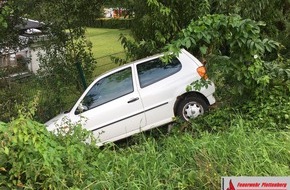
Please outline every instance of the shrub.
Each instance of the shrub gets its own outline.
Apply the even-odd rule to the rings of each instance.
[[[19,106],[27,107],[32,100],[37,96],[38,100],[35,106],[37,108],[33,117],[36,121],[40,122],[44,122],[56,115],[61,111],[69,109],[80,94],[80,92],[76,90],[74,86],[67,84],[66,86],[61,83],[53,83],[54,79],[45,77],[32,76],[27,79],[23,79],[11,82],[8,86],[5,82],[5,85],[0,88],[0,121],[8,122],[18,117],[18,112]],[[67,95],[70,94],[70,96]]]
[[[1,139],[0,152],[0,170],[1,174],[0,179],[0,187],[3,188],[13,189],[17,188],[34,189],[67,189],[71,187],[84,187],[90,184],[94,179],[91,175],[95,168],[90,165],[94,162],[94,157],[100,151],[94,144],[90,145],[82,142],[90,136],[89,133],[82,129],[80,125],[73,126],[74,135],[60,136],[62,135],[56,136],[46,130],[45,126],[30,119],[20,116],[21,117],[6,124],[1,122],[0,126],[0,135]]]

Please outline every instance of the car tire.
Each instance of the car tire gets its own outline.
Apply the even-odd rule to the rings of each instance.
[[[186,96],[179,104],[177,110],[177,116],[181,118],[180,119],[187,121],[188,121],[197,117],[200,115],[203,115],[209,108],[208,104],[202,98],[194,96]]]

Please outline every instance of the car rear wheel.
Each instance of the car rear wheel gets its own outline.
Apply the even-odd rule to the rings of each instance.
[[[208,112],[208,105],[202,98],[198,97],[185,97],[179,104],[177,110],[177,116],[186,121],[188,121],[197,117],[200,115],[203,115],[207,110]]]

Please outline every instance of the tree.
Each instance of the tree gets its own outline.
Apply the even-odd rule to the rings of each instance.
[[[134,41],[131,41],[122,36],[121,41],[128,53],[128,58],[136,59],[156,52],[165,51],[173,52],[177,54],[180,48],[184,47],[190,50],[198,59],[207,64],[210,78],[215,79],[218,88],[217,93],[223,95],[227,101],[233,98],[244,99],[240,96],[247,96],[252,95],[257,97],[263,93],[266,89],[270,90],[271,86],[280,80],[289,80],[288,62],[283,60],[275,60],[280,58],[278,52],[281,54],[281,50],[286,42],[290,33],[289,26],[289,10],[288,6],[289,2],[284,0],[266,1],[256,3],[249,0],[244,0],[237,2],[226,0],[177,1],[149,0],[143,3],[136,0],[135,9],[136,15],[132,29]],[[197,87],[207,84],[205,80],[200,83],[193,84]],[[279,26],[280,21],[282,21],[284,28]],[[274,39],[284,42],[282,45]],[[271,69],[271,63],[276,69]],[[280,32],[285,36],[278,35]]]
[[[235,1],[227,0],[200,0],[196,1],[190,0],[181,1],[175,0],[168,1],[162,0],[149,0],[145,1],[137,0],[133,0],[133,9],[135,13],[135,18],[131,29],[134,37],[134,41],[130,41],[123,37],[122,38],[123,45],[128,52],[128,56],[136,59],[160,51],[164,45],[174,39],[178,39],[181,30],[186,27],[192,20],[196,20],[205,15],[210,14],[239,15],[246,20],[247,18],[258,21],[264,21],[267,26],[260,29],[264,32],[262,34],[278,40],[282,42],[289,48],[289,45],[285,44],[290,40],[287,40],[290,34],[290,26],[289,22],[290,18],[290,5],[288,0],[276,0],[272,1],[268,0],[258,2],[250,0]]]
[[[262,36],[260,28],[264,26],[264,22],[257,22],[250,19],[242,19],[240,16],[236,15],[227,16],[222,14],[217,14],[213,15],[206,15],[195,21],[193,21],[184,29],[178,39],[172,42],[166,46],[167,51],[176,55],[177,55],[181,48],[193,49],[200,59],[207,63],[210,70],[214,71],[210,74],[210,78],[216,81],[223,79],[230,88],[227,90],[227,94],[236,95],[247,94],[247,96],[252,95],[256,95],[259,93],[263,93],[262,89],[268,85],[273,78],[271,76],[264,60],[269,52],[277,52],[281,48],[281,44],[273,40],[265,38]],[[261,86],[257,91],[257,85]],[[206,81],[202,81],[206,86]],[[223,50],[225,46],[227,49]]]
[[[1,11],[0,18],[0,30],[2,31],[7,28],[7,22],[5,20],[5,15],[7,15],[7,10],[5,10],[4,5],[5,2],[1,2],[0,5],[0,13]],[[0,33],[2,34],[1,37],[2,38],[3,36],[2,35],[4,34]]]
[[[43,0],[25,0],[20,2],[19,0],[9,0],[5,6],[5,10],[9,10],[5,16],[8,27],[4,28],[6,34],[2,33],[5,38],[9,40],[9,30],[14,36],[16,41],[18,41],[18,31],[14,29],[21,17],[30,18],[44,22],[43,33],[47,35],[47,40],[38,41],[39,46],[45,53],[39,54],[40,58],[41,69],[39,73],[39,77],[35,85],[42,86],[40,94],[41,98],[38,108],[42,114],[37,120],[44,121],[60,112],[64,109],[68,109],[75,96],[78,96],[84,89],[82,85],[82,79],[79,75],[79,66],[81,65],[84,75],[88,81],[92,80],[92,75],[96,62],[91,51],[92,44],[85,38],[85,29],[87,22],[98,17],[102,14],[102,9],[103,1],[97,0],[90,1],[82,0],[67,0],[61,1],[53,0],[49,1]],[[17,102],[22,100],[23,95],[15,101]],[[16,43],[15,47],[19,47]]]
[[[85,32],[86,24],[91,20],[101,16],[102,14],[102,5],[103,1],[95,0],[91,1],[81,0],[68,0],[60,1],[56,0],[48,1],[44,0],[39,2],[35,7],[40,10],[33,15],[36,19],[40,20],[46,24],[47,32],[49,39],[43,42],[45,53],[40,56],[41,64],[41,70],[47,77],[43,78],[42,82],[49,87],[49,91],[54,96],[48,96],[46,100],[48,104],[56,108],[54,112],[52,111],[50,117],[63,109],[68,109],[72,102],[67,102],[67,96],[75,97],[81,93],[87,87],[83,80],[85,76],[86,81],[91,81],[93,72],[96,66],[96,62],[91,50],[92,44],[85,38]],[[54,110],[51,108],[46,106],[42,108],[48,112]]]
[[[132,4],[134,1],[135,0],[118,1],[120,0],[107,0],[104,2],[104,6],[109,7],[119,7],[126,8],[130,8]]]
[[[211,13],[224,14],[228,15],[231,14],[237,14],[246,19],[247,18],[258,21],[263,21],[266,23],[266,27],[260,28],[266,36],[281,42],[285,47],[283,54],[289,58],[290,54],[288,50],[290,47],[289,37],[290,37],[290,0],[267,0],[261,1],[243,0],[239,1],[221,0],[211,0]]]
[[[134,21],[132,22],[132,26],[131,31],[134,38],[133,42],[122,36],[122,41],[123,45],[128,52],[128,57],[135,59],[143,57],[160,51],[160,50],[164,45],[177,37],[180,30],[188,25],[192,19],[198,18],[198,16],[206,14],[210,11],[208,2],[203,0],[199,0],[195,1],[190,0],[178,1],[179,0],[165,1],[150,0],[146,1],[138,0],[134,0],[132,8],[135,14]]]
[[[19,34],[17,28],[21,25],[23,21],[22,17],[28,12],[30,6],[29,1],[31,0],[16,1],[18,0],[11,0],[7,1],[2,1],[0,5],[0,13],[1,11],[0,18],[0,44],[1,48],[3,48],[9,50],[18,48],[21,45],[19,41]]]

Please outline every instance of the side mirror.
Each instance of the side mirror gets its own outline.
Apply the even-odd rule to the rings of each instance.
[[[84,112],[88,110],[88,107],[84,105],[83,105],[82,101],[78,106],[75,112],[75,114],[79,114]]]

